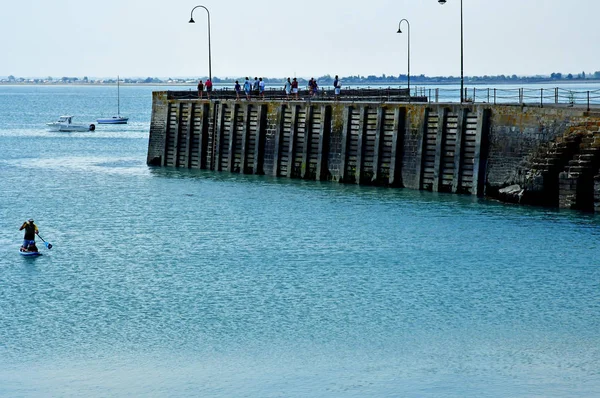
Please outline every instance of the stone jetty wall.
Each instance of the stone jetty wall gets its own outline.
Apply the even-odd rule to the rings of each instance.
[[[358,101],[252,101],[183,99],[180,92],[154,92],[147,163],[155,166],[213,170],[217,172],[230,172],[426,190],[491,197],[510,202],[591,210],[600,198],[599,156],[595,152],[597,134],[600,142],[600,117],[584,110],[569,108],[531,108],[518,105],[461,104],[442,104]]]

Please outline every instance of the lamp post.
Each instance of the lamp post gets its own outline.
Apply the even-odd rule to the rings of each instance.
[[[407,76],[408,84],[407,82],[408,87],[409,101],[410,101],[410,54],[410,24],[408,20],[406,19],[402,19],[399,23],[398,33],[400,34],[404,32],[401,31],[401,25],[403,21],[405,21],[408,27],[408,32],[407,30],[408,36],[408,72]]]
[[[209,65],[209,78],[212,83],[212,77],[211,56],[211,38],[210,17],[210,13],[208,9],[204,6],[200,5],[198,5],[191,10],[191,15],[189,23],[195,23],[194,19],[193,18],[193,13],[196,8],[202,8],[206,10],[208,18],[208,45]]]
[[[460,0],[460,7],[461,39],[461,87],[460,100],[462,104],[464,101],[464,55],[463,22],[463,2],[464,1]],[[438,0],[438,4],[444,5],[446,2],[446,0]]]

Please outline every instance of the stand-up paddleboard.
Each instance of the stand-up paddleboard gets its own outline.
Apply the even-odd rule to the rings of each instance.
[[[19,251],[20,255],[30,257],[34,257],[42,255],[42,253],[38,251],[39,252],[31,251],[23,251],[21,250]]]

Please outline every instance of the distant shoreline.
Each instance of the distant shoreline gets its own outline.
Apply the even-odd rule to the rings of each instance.
[[[548,79],[549,80],[520,81],[514,82],[510,81],[495,81],[469,82],[465,81],[465,86],[498,85],[529,85],[542,84],[571,85],[576,84],[587,85],[600,84],[600,79],[572,80],[560,80],[560,81]],[[24,82],[0,82],[0,86],[79,86],[83,87],[106,86],[116,86],[117,82],[101,83],[66,83],[60,82],[46,83]],[[179,82],[145,83],[127,83],[121,82],[120,86],[153,86],[196,87],[196,82],[183,83]],[[358,83],[348,82],[345,86],[362,86],[366,87],[371,86],[406,86],[406,82],[380,82],[374,81],[372,82],[362,82]],[[413,82],[412,86],[440,86],[457,85],[461,82]],[[213,84],[218,87],[232,86],[235,82],[219,82]],[[267,82],[268,85],[279,84],[279,82],[275,82],[271,80]],[[282,79],[282,85],[284,80]]]
[[[45,83],[23,82],[0,82],[0,86],[83,86],[87,87],[98,86],[115,86],[118,84],[116,82],[112,83],[59,83]],[[119,83],[120,86],[183,86],[196,85],[196,83],[168,83]],[[223,83],[216,83],[217,85]]]

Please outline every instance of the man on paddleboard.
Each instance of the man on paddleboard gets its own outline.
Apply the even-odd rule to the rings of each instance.
[[[35,244],[35,235],[39,232],[37,227],[34,223],[34,219],[30,219],[22,224],[19,230],[25,230],[24,239],[23,244],[21,248],[22,251],[33,251],[37,252],[38,250]]]

